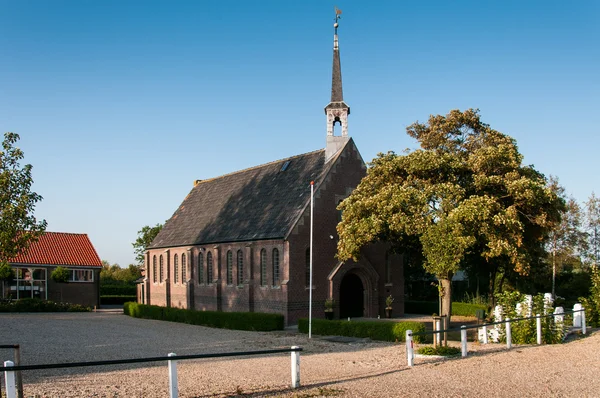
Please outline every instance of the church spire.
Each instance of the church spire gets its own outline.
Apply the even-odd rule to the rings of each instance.
[[[336,6],[335,11],[334,35],[332,77],[331,101],[325,108],[325,112],[327,120],[327,138],[326,157],[328,159],[343,146],[348,139],[347,118],[350,113],[350,108],[343,100],[342,80],[341,71],[341,64],[339,52],[338,35],[338,23],[342,12]],[[341,136],[334,136],[334,127],[337,122],[341,127]]]

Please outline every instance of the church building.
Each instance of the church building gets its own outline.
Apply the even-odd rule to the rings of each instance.
[[[324,318],[325,299],[334,299],[334,314],[336,318],[385,316],[385,297],[394,297],[393,316],[404,315],[403,257],[388,251],[388,245],[381,243],[370,245],[362,251],[359,261],[339,261],[336,257],[337,236],[336,227],[341,218],[337,205],[349,196],[366,174],[366,166],[354,142],[348,134],[348,118],[351,108],[344,102],[338,39],[338,14],[334,29],[331,101],[325,108],[327,125],[325,148],[205,180],[196,180],[190,192],[147,249],[145,262],[146,276],[140,287],[140,302],[154,305],[215,311],[262,312],[283,314],[288,325],[308,316],[309,292],[312,288],[313,317]],[[310,259],[310,242],[311,182],[314,184],[313,279],[312,287],[309,281]],[[334,128],[337,124],[342,131],[336,136]]]

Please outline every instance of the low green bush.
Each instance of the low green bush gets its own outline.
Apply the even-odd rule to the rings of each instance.
[[[164,307],[141,304],[133,302],[128,302],[124,304],[124,314],[134,317],[148,319],[160,320],[227,329],[241,330],[262,331],[283,330],[284,324],[284,317],[280,314],[273,314],[250,312],[231,312],[209,311],[200,311],[168,307]]]
[[[312,333],[319,335],[330,335],[369,338],[382,341],[405,341],[405,335],[407,330],[411,330],[415,333],[425,331],[425,324],[418,322],[361,321],[329,320],[317,319],[312,319]],[[308,319],[304,318],[299,320],[298,328],[301,333],[308,333]],[[414,336],[414,341],[419,342],[423,342],[425,336]]]
[[[135,296],[137,293],[137,289],[136,285],[120,284],[112,284],[106,285],[100,284],[100,296],[115,296],[122,295]]]
[[[418,301],[405,301],[405,313],[431,315],[439,312],[439,306],[438,302]],[[463,316],[476,316],[476,310],[482,310],[487,311],[488,309],[486,305],[457,302],[452,302],[452,315]]]
[[[0,312],[86,312],[91,311],[90,307],[83,306],[78,304],[63,303],[43,300],[35,298],[25,298],[17,300],[0,302]]]
[[[444,346],[436,346],[438,347],[430,346],[423,346],[425,347],[420,347],[417,351],[418,354],[425,355],[430,355],[451,356],[456,355],[461,353],[460,349],[456,347]]]
[[[127,302],[136,301],[137,299],[137,295],[101,295],[100,297],[100,301],[101,305],[110,305],[123,304]]]

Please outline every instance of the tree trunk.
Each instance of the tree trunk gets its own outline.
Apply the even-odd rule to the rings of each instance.
[[[441,312],[440,315],[445,315],[449,326],[450,322],[451,314],[451,277],[443,279],[439,279],[440,288],[439,291],[439,296]]]

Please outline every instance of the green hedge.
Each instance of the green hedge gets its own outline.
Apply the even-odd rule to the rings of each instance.
[[[241,330],[262,331],[283,330],[284,326],[284,319],[283,315],[251,312],[230,312],[200,311],[140,304],[133,302],[128,302],[124,304],[124,313],[133,317],[168,321],[219,328]]]
[[[134,303],[137,299],[137,295],[101,295],[100,299],[100,303],[106,305],[125,304],[123,303],[134,301]]]
[[[137,288],[136,285],[104,285],[100,284],[100,296],[123,296],[125,295],[130,296],[136,296],[137,292]]]
[[[439,312],[439,306],[438,302],[420,301],[405,301],[405,313],[414,314],[420,314],[431,315]],[[488,309],[486,305],[457,302],[452,302],[452,315],[463,316],[476,316],[476,310],[482,310],[487,311]]]
[[[36,298],[25,298],[8,302],[0,302],[0,312],[87,312],[91,311],[90,307],[86,307],[78,304],[72,304],[41,300]]]
[[[413,322],[409,321],[403,322],[377,321],[356,321],[334,320],[312,319],[312,333],[319,335],[331,335],[370,338],[374,340],[387,341],[405,341],[406,330],[411,330],[414,332],[421,332],[425,331],[425,325],[420,322]],[[304,318],[299,320],[298,328],[301,333],[308,333],[308,319]],[[414,336],[415,342],[423,342],[425,336]]]

